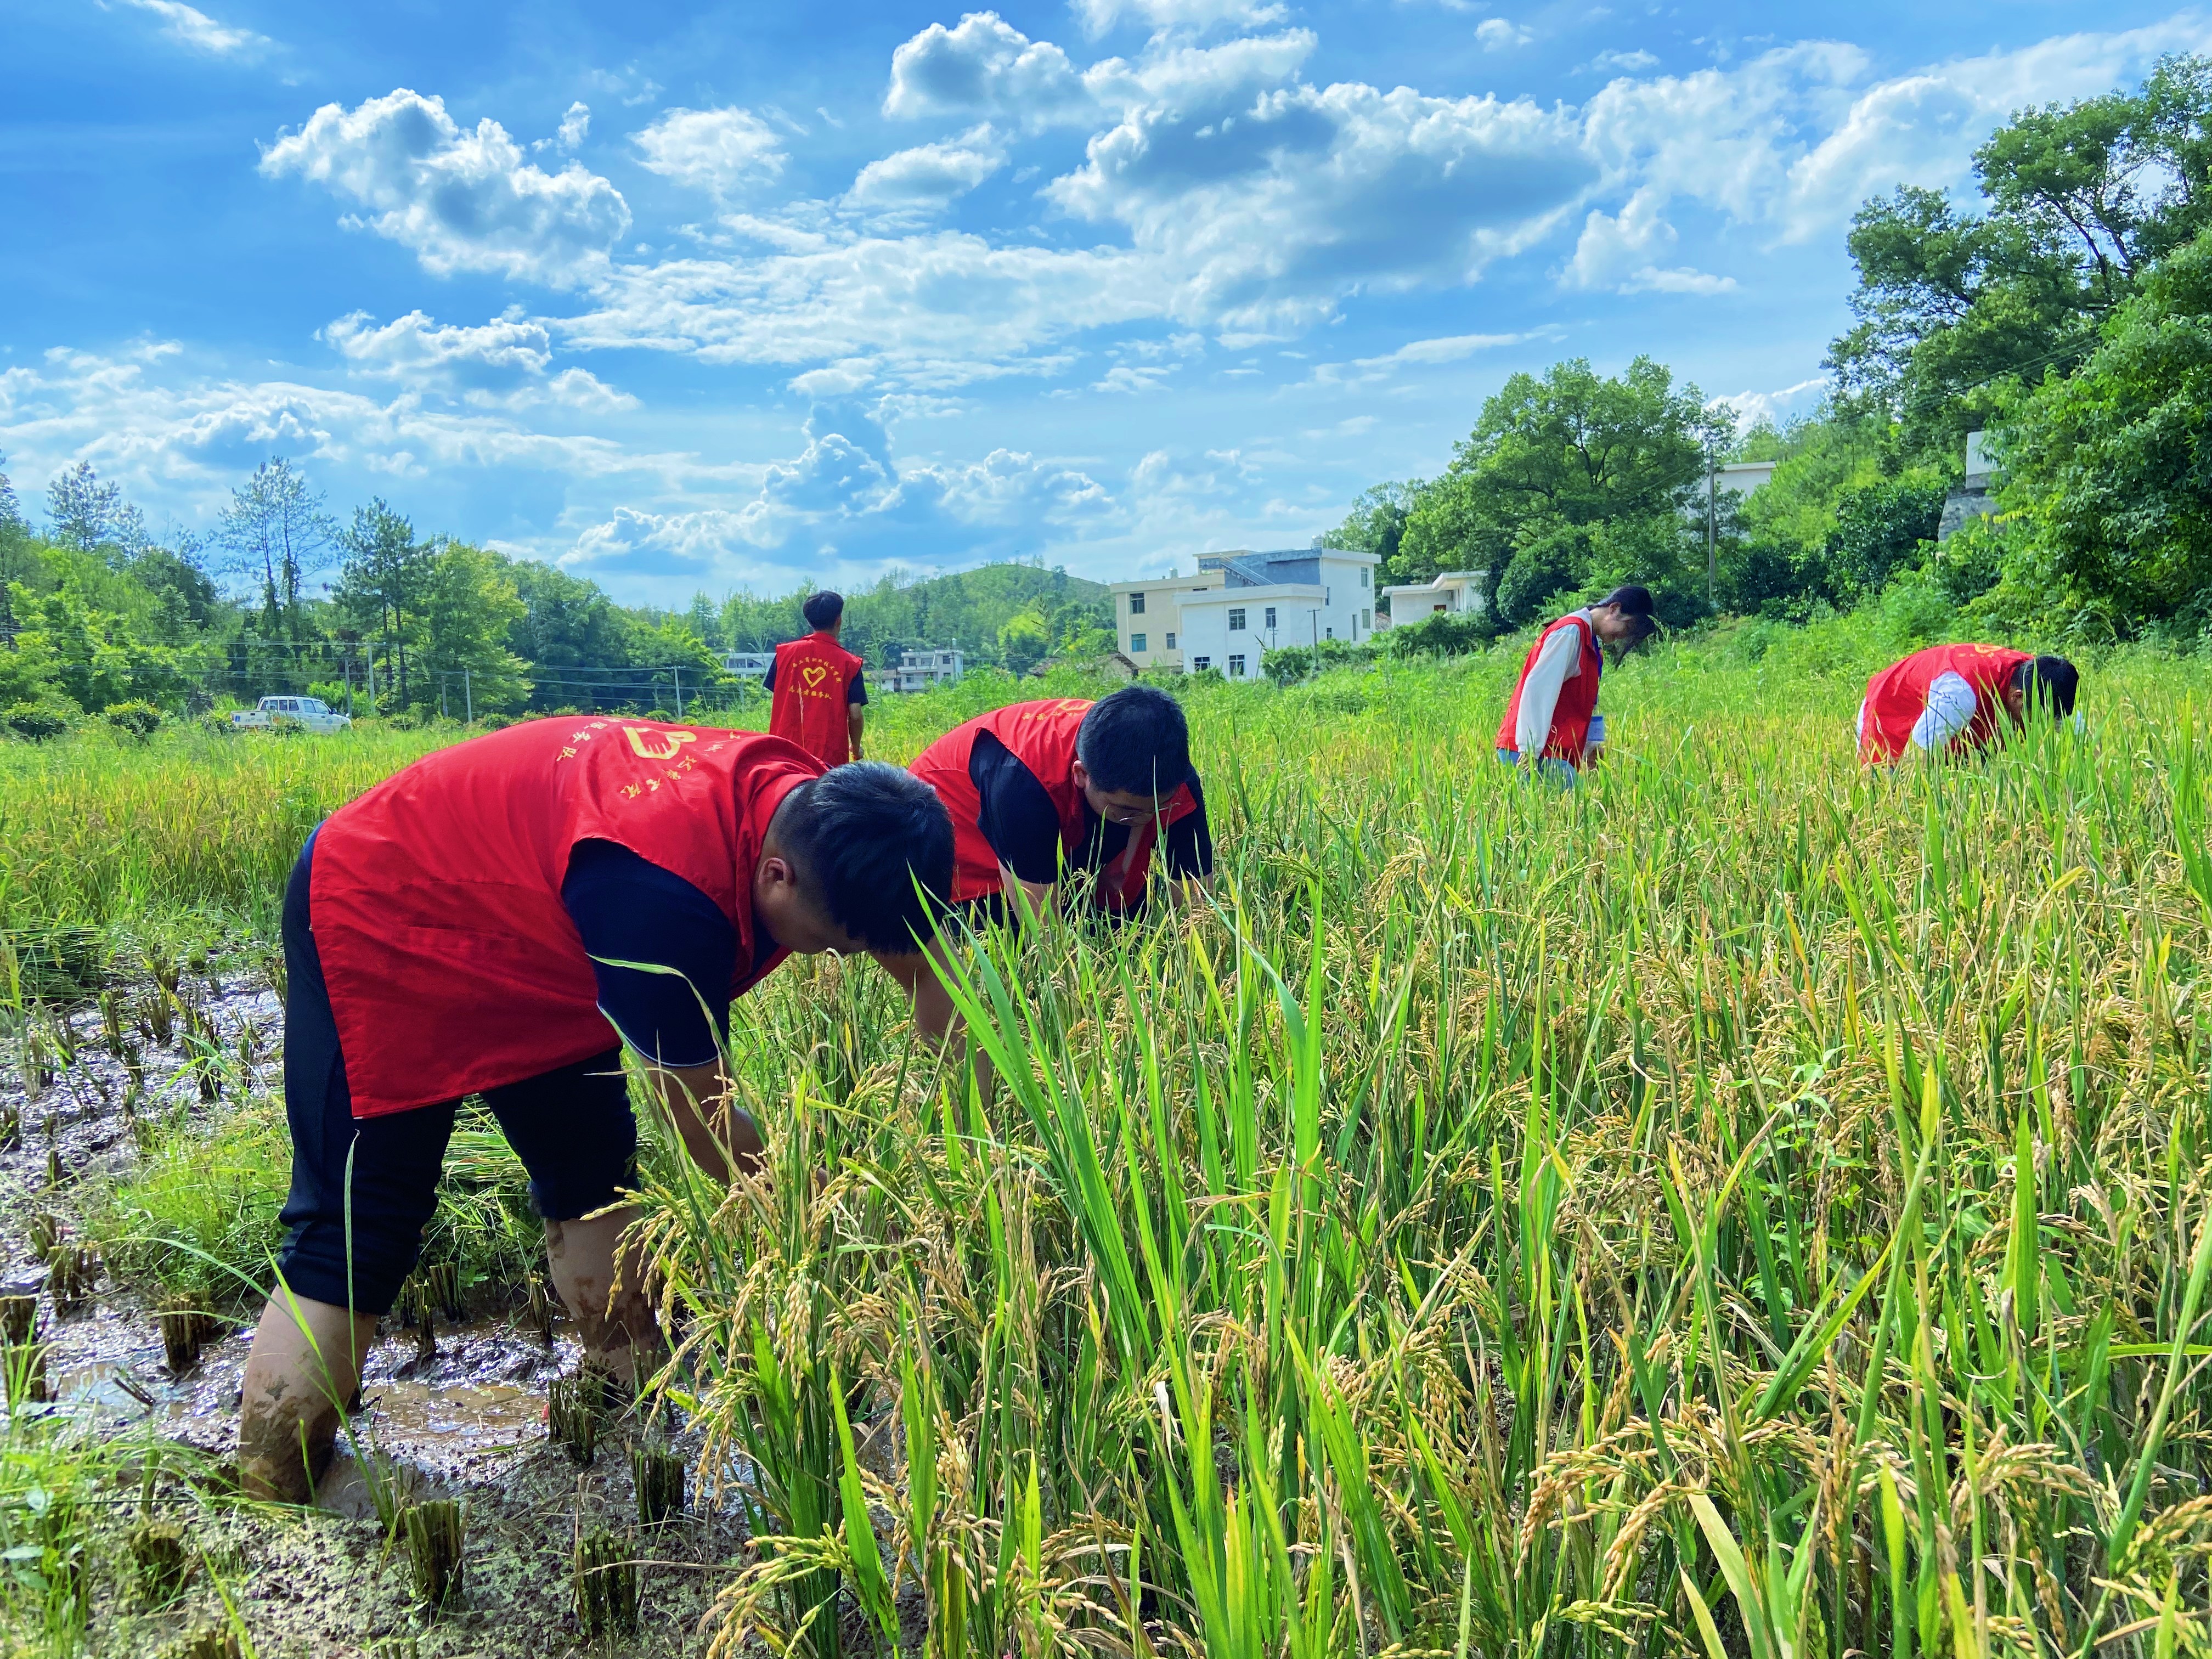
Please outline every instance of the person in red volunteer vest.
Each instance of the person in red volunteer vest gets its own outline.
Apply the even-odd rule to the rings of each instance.
[[[769,732],[808,750],[830,767],[860,759],[866,691],[861,659],[843,649],[838,642],[844,603],[840,594],[825,591],[811,596],[801,611],[813,634],[778,646],[764,685],[772,694]]]
[[[1167,875],[1180,884],[1203,884],[1212,875],[1212,849],[1201,785],[1190,760],[1187,724],[1179,703],[1158,688],[1131,684],[1101,700],[1048,700],[1011,705],[968,721],[931,744],[912,764],[913,774],[930,786],[949,810],[954,835],[953,902],[1000,913],[1024,902],[1040,910],[1054,902],[1058,884],[1070,874],[1089,878],[1095,904],[1113,915],[1128,915],[1144,904],[1155,848],[1164,848]],[[918,1009],[942,995],[933,975],[915,986]]]
[[[1990,747],[2008,722],[2013,730],[2023,726],[2032,707],[2062,722],[2074,713],[2079,671],[2063,657],[2039,656],[1987,644],[1961,643],[1931,647],[1872,675],[1855,724],[1862,763],[1895,762],[1911,750],[1958,755]]]
[[[590,1364],[630,1382],[659,1334],[635,1276],[617,1273],[621,1190],[635,1183],[636,1135],[621,1066],[625,1046],[647,1068],[692,1158],[720,1177],[759,1154],[752,1122],[731,1107],[724,1059],[729,1005],[793,953],[869,951],[910,987],[951,883],[953,834],[942,803],[910,774],[880,763],[835,769],[781,738],[625,719],[574,716],[528,722],[428,755],[338,811],[312,834],[289,882],[282,919],[288,983],[283,1068],[295,1159],[277,1287],[260,1319],[243,1383],[239,1468],[248,1493],[301,1503],[310,1497],[377,1325],[416,1262],[459,1103],[480,1094],[529,1172],[556,1285],[578,1324]],[[925,1030],[944,1036],[942,1013],[920,1012]]]
[[[1495,740],[1500,761],[1528,765],[1571,787],[1581,769],[1596,758],[1603,742],[1603,720],[1596,708],[1605,647],[1613,650],[1616,661],[1656,631],[1651,594],[1645,586],[1632,584],[1618,586],[1603,601],[1551,622],[1530,647]]]

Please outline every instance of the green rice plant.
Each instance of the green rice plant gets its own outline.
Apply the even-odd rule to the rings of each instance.
[[[445,1609],[462,1594],[465,1578],[465,1506],[460,1499],[437,1499],[417,1502],[406,1509],[401,1517],[417,1598],[433,1612]]]
[[[702,1468],[737,1468],[761,1553],[722,1596],[716,1653],[749,1639],[830,1654],[841,1596],[872,1621],[918,1588],[933,1650],[1558,1654],[2083,1651],[2124,1630],[2205,1642],[2207,1279],[2212,1279],[2212,938],[2199,891],[2204,685],[2197,667],[2120,657],[2095,673],[2092,737],[2033,733],[1984,762],[1861,772],[1844,731],[1863,672],[1723,669],[1683,651],[1607,675],[1613,754],[1571,796],[1528,789],[1487,757],[1510,663],[1380,666],[1358,678],[1356,718],[1272,687],[1190,694],[1221,866],[1214,906],[1185,921],[982,936],[964,951],[959,1001],[997,1086],[915,1048],[878,975],[831,962],[793,967],[749,1000],[732,1055],[739,1101],[767,1133],[768,1167],[724,1194],[664,1151],[647,1160],[642,1236],[688,1334],[677,1358],[708,1439]]]
[[[636,1637],[639,1630],[639,1568],[632,1546],[613,1534],[602,1530],[579,1538],[574,1547],[572,1571],[573,1601],[579,1632],[586,1643],[594,1644]]]

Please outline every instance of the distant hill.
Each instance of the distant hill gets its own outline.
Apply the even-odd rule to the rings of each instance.
[[[888,665],[908,646],[957,647],[977,665],[998,663],[1000,629],[1015,615],[1031,609],[1043,615],[1057,640],[1085,627],[1111,629],[1114,624],[1109,589],[1103,584],[1070,575],[1064,569],[1001,562],[922,579],[895,572],[867,589],[848,592],[843,642],[873,665]],[[772,600],[734,598],[724,608],[723,624],[734,650],[763,650],[805,630],[798,609],[804,593]]]

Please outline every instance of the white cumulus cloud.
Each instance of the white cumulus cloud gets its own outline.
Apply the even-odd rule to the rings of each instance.
[[[586,369],[573,367],[551,374],[551,339],[543,322],[516,317],[498,319],[480,326],[441,325],[418,308],[378,327],[367,313],[348,313],[319,332],[355,372],[367,377],[399,381],[417,392],[441,392],[481,407],[562,407],[580,412],[605,413],[636,408],[638,399],[606,385]]]
[[[1066,53],[1054,44],[1033,40],[992,12],[968,14],[954,29],[934,22],[896,49],[883,108],[886,115],[910,118],[944,114],[988,116],[1033,129],[1091,120],[1097,108]]]
[[[1534,38],[1530,31],[1505,19],[1494,17],[1483,20],[1476,27],[1474,33],[1477,42],[1487,52],[1501,51],[1527,45]]]
[[[957,139],[907,149],[866,164],[842,199],[845,206],[867,214],[925,216],[972,190],[1003,166],[1006,155],[988,123],[973,129]]]
[[[720,197],[734,196],[758,184],[772,181],[781,171],[786,161],[780,140],[768,125],[748,110],[732,106],[703,110],[673,107],[632,138],[647,168],[684,185],[706,190]]]
[[[564,287],[597,272],[631,222],[628,204],[611,183],[574,163],[555,174],[532,166],[499,123],[486,117],[472,131],[458,125],[440,100],[402,88],[348,111],[336,102],[319,108],[300,132],[283,136],[262,152],[261,171],[270,177],[295,175],[319,184],[363,212],[348,219],[410,248],[434,274],[481,270]]]

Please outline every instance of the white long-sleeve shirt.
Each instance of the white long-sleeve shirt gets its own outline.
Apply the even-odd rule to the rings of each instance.
[[[1974,688],[1961,676],[1952,671],[1938,675],[1929,684],[1926,705],[1910,732],[1910,742],[1920,750],[1931,751],[1946,747],[1972,722],[1978,706]],[[1860,744],[1866,742],[1868,715],[1867,704],[1863,701],[1856,724]]]
[[[1580,676],[1581,636],[1577,629],[1563,627],[1549,635],[1522,682],[1516,727],[1516,751],[1531,761],[1542,753],[1547,743],[1557,702],[1566,681]],[[1575,613],[1588,620],[1588,611]]]

